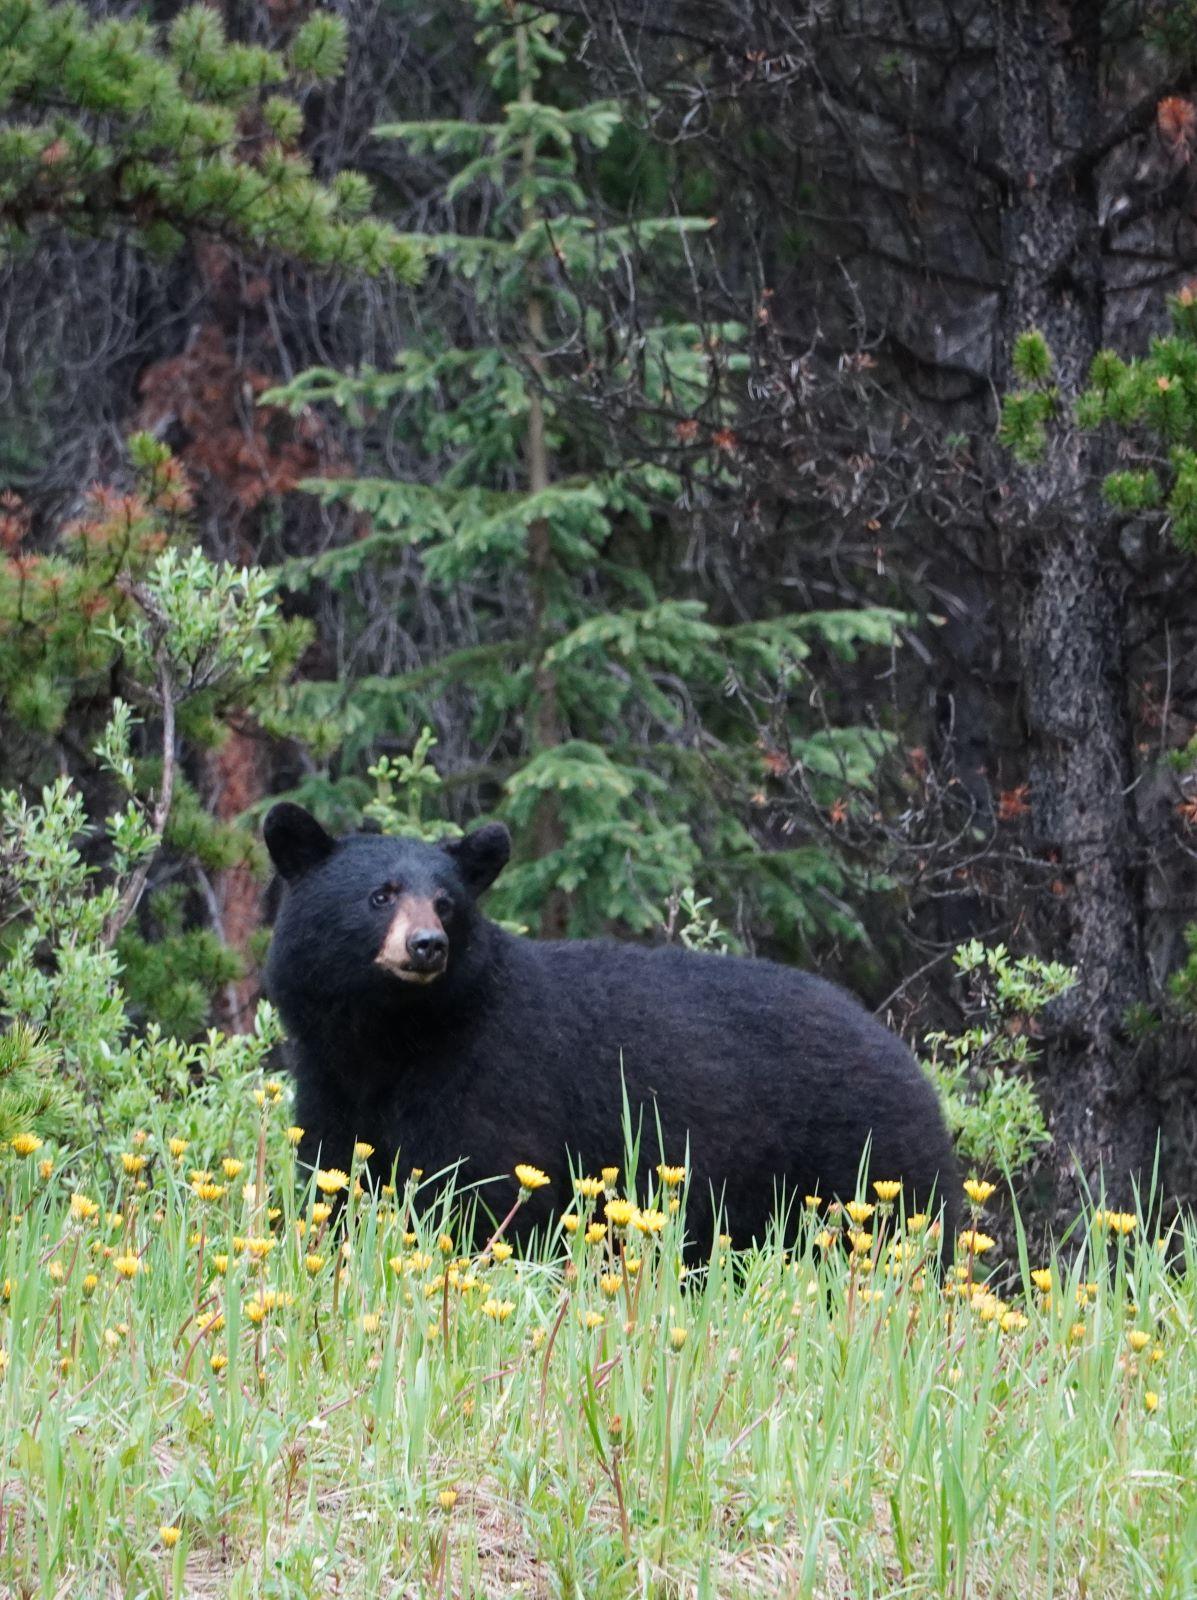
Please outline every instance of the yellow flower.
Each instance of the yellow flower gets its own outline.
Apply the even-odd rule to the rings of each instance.
[[[55,1260],[48,1264],[47,1271],[48,1275],[53,1282],[60,1283],[64,1281],[65,1277],[65,1267],[61,1261]]]
[[[229,1256],[224,1253],[215,1253],[212,1258],[213,1266],[218,1274],[223,1275],[227,1273],[229,1262]]]
[[[601,1174],[604,1185],[608,1188],[613,1187],[617,1180],[620,1170],[618,1166],[606,1166],[601,1169]]]
[[[1012,1309],[1003,1313],[1000,1320],[1001,1329],[1005,1332],[1020,1332],[1028,1326],[1028,1319],[1025,1314],[1020,1311]]]
[[[178,1543],[181,1536],[181,1530],[176,1525],[161,1525],[158,1530],[161,1541],[165,1547],[172,1548]]]
[[[822,1203],[820,1197],[816,1195],[809,1194],[804,1197],[804,1205],[807,1210],[814,1211],[818,1209]]]
[[[505,1321],[515,1309],[514,1302],[507,1300],[497,1300],[493,1297],[489,1297],[480,1308],[483,1315],[493,1320],[501,1322]]]
[[[636,1209],[629,1200],[616,1198],[608,1201],[605,1206],[605,1214],[612,1227],[619,1229],[625,1228],[632,1222]]]
[[[1078,1342],[1084,1339],[1086,1332],[1086,1324],[1082,1321],[1077,1321],[1072,1324],[1069,1331],[1069,1337],[1072,1342]]]
[[[606,1228],[604,1224],[597,1222],[589,1224],[584,1235],[586,1243],[593,1245],[601,1243],[606,1238]]]
[[[227,1355],[218,1352],[211,1355],[209,1363],[211,1370],[218,1375],[228,1364],[228,1359]]]
[[[328,1203],[322,1202],[315,1202],[312,1207],[312,1219],[315,1224],[321,1224],[327,1220],[332,1212],[332,1207]]]
[[[141,1262],[136,1255],[127,1254],[116,1257],[113,1264],[118,1274],[127,1279],[132,1279],[142,1268]]]
[[[243,1168],[244,1164],[240,1159],[227,1157],[222,1160],[221,1165],[224,1173],[227,1178],[231,1180],[237,1177],[240,1172]]]
[[[93,1273],[89,1273],[83,1278],[81,1286],[84,1296],[90,1296],[98,1286],[99,1280],[97,1275]]]
[[[285,1132],[285,1136],[288,1142],[293,1146],[298,1146],[304,1137],[305,1129],[297,1125],[290,1125]]]
[[[959,1236],[959,1248],[971,1255],[981,1255],[993,1248],[996,1242],[993,1238],[984,1233],[973,1229],[963,1230]]]
[[[254,1298],[247,1302],[244,1308],[246,1316],[255,1326],[261,1324],[266,1314],[266,1308],[261,1300]]]
[[[79,1192],[73,1192],[70,1199],[70,1215],[77,1220],[88,1221],[93,1220],[99,1213],[99,1204]]]
[[[1053,1285],[1052,1273],[1050,1268],[1033,1269],[1030,1274],[1032,1282],[1037,1289],[1044,1293],[1049,1293]]]
[[[40,1179],[47,1180],[52,1176],[53,1170],[53,1162],[49,1157],[39,1162],[38,1169]]]
[[[884,1203],[891,1203],[897,1198],[901,1191],[901,1182],[893,1180],[880,1180],[873,1183],[874,1190],[879,1200]]]
[[[522,1191],[530,1192],[546,1185],[550,1182],[549,1177],[537,1167],[523,1163],[515,1165],[514,1174]]]
[[[587,1177],[583,1177],[574,1179],[574,1190],[586,1199],[594,1199],[603,1193],[604,1183],[601,1178]]]
[[[252,1092],[252,1097],[257,1105],[261,1108],[265,1106],[267,1097],[263,1088],[255,1088]]]
[[[209,1182],[212,1177],[211,1171],[204,1169],[192,1169],[189,1174],[189,1181],[193,1187],[198,1184],[204,1184]]]
[[[686,1174],[685,1166],[671,1166],[661,1163],[657,1168],[657,1172],[663,1184],[668,1188],[676,1188],[684,1181]]]
[[[168,1144],[168,1148],[171,1155],[176,1159],[181,1158],[189,1146],[189,1141],[177,1136],[170,1138]]]
[[[579,1315],[583,1325],[586,1329],[591,1330],[602,1326],[604,1319],[602,1314],[596,1310],[591,1310]]]
[[[1144,1402],[1145,1408],[1149,1413],[1153,1413],[1157,1410],[1159,1403],[1159,1397],[1157,1392],[1153,1390],[1147,1390],[1144,1395]]]
[[[201,1199],[207,1201],[217,1201],[223,1198],[227,1192],[227,1186],[211,1182],[192,1184],[193,1192]]]
[[[638,1211],[634,1219],[634,1225],[640,1232],[648,1234],[659,1234],[667,1224],[667,1218],[663,1213],[657,1210]]]
[[[137,1175],[144,1169],[147,1163],[147,1158],[139,1154],[124,1152],[121,1157],[124,1170],[128,1175]]]
[[[686,1342],[688,1335],[688,1331],[685,1327],[672,1326],[669,1333],[669,1345],[675,1351],[680,1351]]]
[[[266,1093],[272,1100],[276,1100],[281,1097],[283,1090],[283,1086],[280,1080],[274,1079],[269,1079],[264,1082],[264,1088]]]
[[[863,1230],[854,1230],[849,1232],[848,1237],[854,1253],[858,1255],[867,1255],[873,1242],[873,1234]]]
[[[579,1226],[579,1217],[573,1213],[568,1213],[561,1218],[561,1223],[566,1232],[572,1235],[576,1233]]]
[[[10,1143],[12,1149],[20,1156],[28,1156],[33,1154],[41,1147],[43,1142],[41,1138],[32,1132],[22,1132],[11,1138]]]
[[[347,1187],[348,1183],[348,1175],[340,1169],[333,1168],[318,1171],[316,1175],[316,1185],[323,1193],[331,1194]]]
[[[375,1148],[372,1144],[360,1140],[355,1143],[353,1152],[356,1159],[360,1161],[366,1161],[374,1152]]]
[[[1145,1330],[1135,1329],[1127,1333],[1127,1342],[1135,1353],[1141,1352],[1150,1341],[1150,1336]]]
[[[458,1495],[457,1491],[450,1489],[445,1489],[439,1492],[438,1499],[441,1509],[447,1513],[451,1511],[457,1503]]]
[[[984,1205],[994,1193],[996,1186],[992,1182],[971,1178],[964,1182],[963,1187],[968,1198],[972,1204],[979,1207]]]
[[[266,1236],[262,1237],[252,1237],[246,1240],[246,1248],[253,1259],[264,1259],[275,1247],[277,1242],[273,1237]]]
[[[373,1334],[377,1332],[379,1328],[381,1319],[379,1313],[366,1313],[361,1316],[360,1321],[363,1331],[369,1334]]]
[[[815,1237],[814,1242],[819,1249],[826,1251],[835,1243],[836,1235],[829,1230],[823,1229]]]
[[[915,1212],[906,1217],[905,1231],[916,1235],[924,1231],[927,1226],[928,1219],[926,1214]]]
[[[494,1259],[498,1262],[505,1262],[513,1255],[513,1248],[509,1243],[500,1240],[495,1242],[492,1247],[492,1254]]]
[[[873,1204],[865,1201],[855,1200],[847,1203],[844,1209],[852,1222],[859,1228],[870,1219],[875,1209]]]
[[[325,1257],[316,1253],[310,1253],[305,1256],[304,1262],[305,1268],[310,1275],[314,1275],[320,1271],[324,1264]],[[392,1258],[392,1266],[400,1259]],[[397,1266],[394,1270],[401,1270]]]
[[[603,1294],[609,1298],[613,1298],[619,1291],[624,1280],[621,1273],[616,1272],[602,1275],[600,1279],[600,1287]]]

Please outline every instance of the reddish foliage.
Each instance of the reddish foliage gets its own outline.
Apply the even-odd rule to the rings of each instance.
[[[1030,788],[1029,784],[1025,783],[1012,789],[1000,792],[998,804],[998,821],[1003,822],[1011,822],[1028,815],[1031,809],[1028,798]]]
[[[1163,141],[1175,155],[1186,161],[1190,160],[1197,141],[1197,111],[1192,102],[1181,96],[1169,96],[1158,103],[1157,110],[1157,128]]]

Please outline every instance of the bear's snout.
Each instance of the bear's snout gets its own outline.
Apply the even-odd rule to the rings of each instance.
[[[415,983],[430,983],[443,974],[447,964],[449,945],[448,937],[430,901],[406,897],[400,900],[375,962],[403,981]]]

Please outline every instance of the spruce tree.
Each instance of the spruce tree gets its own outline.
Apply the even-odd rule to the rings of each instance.
[[[301,685],[294,726],[316,736],[342,802],[361,805],[360,753],[411,741],[447,692],[469,701],[475,752],[491,752],[483,775],[444,775],[478,807],[500,810],[516,831],[517,856],[493,896],[501,915],[547,932],[654,928],[669,897],[696,879],[725,905],[751,905],[775,934],[792,944],[819,924],[855,929],[839,898],[845,868],[823,851],[763,847],[751,820],[773,771],[802,762],[828,801],[870,774],[883,740],[867,728],[811,729],[803,664],[815,641],[845,654],[894,637],[896,616],[885,610],[770,615],[724,624],[673,570],[656,575],[649,554],[694,478],[725,494],[734,486],[733,406],[746,366],[740,327],[701,327],[668,313],[641,323],[634,291],[613,311],[612,281],[651,269],[659,281],[684,267],[686,239],[707,229],[707,219],[670,216],[609,223],[584,183],[587,156],[606,147],[624,114],[614,102],[576,103],[568,96],[561,23],[531,7],[476,0],[480,42],[497,112],[491,122],[395,122],[378,133],[459,163],[448,189],[481,220],[477,231],[430,236],[426,247],[472,289],[475,324],[490,329],[489,340],[427,342],[399,352],[391,372],[313,370],[263,399],[297,408],[328,401],[361,422],[397,406],[436,472],[427,481],[376,475],[313,482],[315,492],[368,518],[368,530],[351,545],[287,569],[291,584],[331,583],[351,612],[354,575],[409,550],[419,553],[419,603],[469,604],[480,637],[462,649],[445,648],[407,674]],[[638,408],[638,447],[613,460],[602,407],[612,393]],[[751,706],[780,696],[786,712],[764,749]],[[301,792],[335,817],[337,796],[316,777]]]

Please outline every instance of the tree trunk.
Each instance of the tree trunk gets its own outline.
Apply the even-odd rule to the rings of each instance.
[[[1057,1224],[1074,1216],[1080,1183],[1128,1204],[1132,1177],[1150,1177],[1159,1118],[1146,1047],[1128,1036],[1127,1010],[1150,997],[1140,926],[1123,606],[1113,523],[1100,496],[1098,447],[1063,420],[1043,464],[1013,472],[999,515],[1009,565],[1022,580],[1018,635],[1034,837],[1048,866],[1033,918],[1044,949],[1078,967],[1078,983],[1060,1005],[1041,1072],[1054,1139],[1053,1208]],[[1005,390],[1018,387],[1010,362],[1013,342],[1026,328],[1039,327],[1052,350],[1064,414],[1086,380],[1091,361],[1104,342],[1103,275],[1095,177],[1084,159],[1099,130],[1099,8],[1085,3],[1051,7],[1032,0],[1007,0],[999,26],[998,77],[1002,156],[1011,187],[1003,219],[1004,286],[999,377]]]

